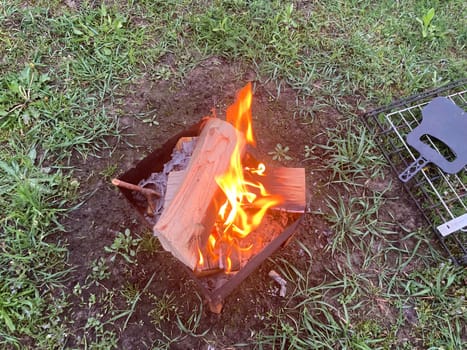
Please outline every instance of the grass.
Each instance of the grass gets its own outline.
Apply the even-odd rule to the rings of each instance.
[[[140,306],[150,298],[149,315],[157,332],[153,344],[144,345],[148,348],[167,348],[191,339],[201,339],[207,344],[227,333],[225,329],[218,334],[203,323],[204,311],[201,300],[179,304],[170,290],[161,295],[150,295],[147,284],[106,287],[116,262],[124,275],[132,271],[132,263],[142,254],[151,254],[161,248],[151,237],[123,229],[91,263],[86,278],[75,283],[71,295],[67,295],[66,281],[74,276],[73,265],[68,267],[63,218],[85,198],[80,189],[87,178],[79,173],[77,158],[82,160],[114,150],[111,145],[122,136],[118,126],[118,96],[141,77],[183,85],[188,72],[205,58],[215,56],[253,68],[261,83],[274,83],[277,98],[288,84],[297,95],[294,117],[309,127],[324,108],[332,108],[345,116],[342,121],[326,130],[327,143],[317,146],[304,139],[305,157],[280,143],[270,153],[279,160],[316,160],[319,149],[325,162],[321,170],[330,175],[325,186],[338,194],[329,198],[323,215],[332,230],[327,253],[316,252],[305,241],[293,247],[305,255],[301,263],[278,257],[274,262],[289,282],[289,296],[283,305],[266,313],[264,328],[252,330],[250,339],[226,339],[226,347],[236,343],[255,348],[387,349],[392,348],[434,348],[459,349],[465,346],[465,271],[444,262],[426,230],[400,227],[388,222],[387,205],[397,199],[386,196],[386,192],[366,189],[369,182],[384,181],[385,166],[366,130],[354,121],[356,112],[389,102],[392,98],[412,94],[465,76],[466,6],[463,1],[320,1],[316,2],[248,1],[137,1],[115,2],[83,1],[80,9],[70,9],[60,1],[37,1],[33,4],[2,0],[0,8],[0,82],[0,347],[49,349],[63,347],[72,329],[77,331],[74,340],[77,347],[101,349],[118,348],[122,335]],[[323,281],[315,281],[313,268],[324,256],[332,262]],[[70,314],[75,302],[87,317],[81,324],[76,314]],[[100,173],[109,177],[117,171],[113,162]],[[155,127],[163,125],[164,119],[148,120]]]
[[[459,76],[465,63],[455,59],[450,61],[444,49],[450,47],[455,58],[465,46],[465,34],[459,33],[450,25],[450,21],[462,23],[463,19],[458,16],[464,6],[456,1],[443,7],[440,3],[432,4],[439,9],[429,25],[437,27],[433,34],[424,38],[416,20],[426,9],[422,1],[405,4],[382,2],[376,5],[368,1],[351,1],[323,2],[305,6],[289,3],[255,1],[251,3],[243,1],[214,2],[203,14],[195,14],[193,21],[198,45],[207,52],[213,52],[228,57],[246,59],[257,64],[260,73],[277,80],[285,80],[304,94],[315,96],[348,94],[363,90],[368,98],[375,96],[389,101],[393,92],[405,93],[420,89],[449,80],[449,76]],[[320,88],[316,88],[316,81],[320,82]],[[420,65],[424,60],[430,64]]]
[[[332,171],[332,178],[343,183],[355,184],[359,179],[368,177],[373,178],[380,177],[384,164],[379,154],[375,142],[363,125],[356,125],[354,131],[352,126],[354,119],[351,119],[334,128],[327,130],[328,143],[321,146],[329,156],[328,166]]]
[[[60,240],[52,243],[48,240],[49,236],[63,229],[59,222],[59,217],[67,200],[66,193],[75,191],[67,183],[68,178],[58,169],[48,172],[36,158],[34,150],[11,147],[17,154],[5,157],[5,146],[0,163],[2,180],[0,209],[5,213],[1,220],[2,253],[0,258],[1,270],[1,312],[2,326],[0,330],[0,337],[5,339],[7,343],[17,343],[19,339],[13,335],[18,334],[35,339],[37,335],[43,332],[44,325],[49,324],[57,331],[63,326],[57,317],[67,300],[54,292],[69,271],[65,264],[66,250]]]
[[[62,314],[68,299],[63,295],[62,284],[70,269],[66,264],[67,253],[61,235],[51,238],[64,230],[60,223],[65,211],[76,203],[80,180],[73,178],[73,169],[68,164],[72,153],[78,153],[83,157],[106,146],[105,136],[118,135],[116,120],[107,116],[103,103],[116,84],[112,79],[123,63],[117,60],[115,68],[109,60],[123,54],[110,52],[108,59],[105,55],[90,55],[90,48],[84,48],[78,40],[74,41],[69,37],[74,22],[97,27],[93,49],[123,50],[112,34],[119,29],[110,15],[103,13],[103,9],[79,16],[64,15],[55,16],[45,7],[20,8],[18,3],[3,3],[1,9],[2,30],[8,33],[1,45],[8,53],[2,67],[0,100],[1,132],[0,171],[2,179],[1,211],[6,214],[1,219],[2,254],[0,258],[1,272],[0,343],[7,346],[32,344],[40,348],[52,348],[63,342],[66,332]],[[90,84],[89,74],[97,76],[102,84]]]

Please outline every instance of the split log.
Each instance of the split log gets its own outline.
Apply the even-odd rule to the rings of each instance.
[[[154,233],[159,239],[164,249],[168,250],[178,259],[193,270],[195,269],[199,259],[198,247],[204,247],[216,217],[214,206],[214,198],[220,191],[215,179],[216,176],[220,176],[228,170],[231,156],[237,144],[242,154],[245,148],[244,136],[240,133],[228,122],[215,118],[209,118],[206,122],[197,141],[195,149],[187,168],[179,179],[179,184],[170,190],[174,193],[171,202],[164,210],[159,220],[154,227]]]

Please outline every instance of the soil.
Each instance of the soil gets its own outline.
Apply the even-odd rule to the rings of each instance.
[[[117,233],[130,229],[133,238],[149,231],[117,189],[110,184],[110,178],[126,171],[172,136],[198,121],[215,107],[218,115],[223,116],[227,105],[233,102],[236,92],[248,81],[254,81],[256,77],[253,72],[237,64],[228,64],[219,58],[212,58],[201,63],[188,74],[183,85],[169,81],[152,81],[144,77],[133,85],[131,89],[120,97],[119,106],[112,109],[119,121],[123,137],[107,141],[114,146],[109,153],[86,159],[74,158],[72,162],[76,169],[73,176],[80,181],[82,196],[87,199],[75,210],[71,212],[65,222],[69,252],[69,265],[74,269],[66,283],[72,306],[66,311],[73,331],[66,344],[75,347],[86,334],[86,325],[98,310],[98,305],[112,305],[114,310],[130,309],[122,293],[133,286],[140,291],[146,288],[137,302],[134,311],[125,328],[125,316],[104,327],[119,334],[118,349],[149,349],[164,341],[162,333],[175,337],[180,334],[174,309],[188,325],[187,319],[202,305],[196,291],[196,285],[181,264],[159,246],[153,252],[139,252],[135,263],[129,264],[121,256],[112,261],[111,256],[104,248],[111,246]],[[307,264],[296,240],[300,240],[315,255],[310,282],[317,284],[329,279],[329,271],[336,262],[325,249],[333,239],[333,232],[323,215],[310,214],[325,210],[325,197],[332,189],[325,186],[330,176],[325,170],[325,160],[318,151],[316,159],[302,163],[305,145],[323,142],[323,129],[334,126],[343,118],[337,110],[327,106],[317,114],[313,123],[304,123],[299,117],[294,118],[296,95],[293,90],[284,87],[278,99],[271,98],[275,86],[256,82],[253,103],[254,127],[256,135],[258,156],[270,165],[279,165],[268,152],[273,151],[278,143],[290,147],[291,160],[281,166],[307,167],[307,195],[310,199],[309,210],[292,242],[275,255],[290,261],[299,268]],[[248,343],[254,333],[264,329],[264,323],[269,314],[278,312],[288,301],[277,294],[278,285],[268,277],[268,272],[276,266],[268,259],[226,298],[221,314],[212,314],[204,304],[198,328],[193,332],[200,333],[209,330],[203,337],[187,336],[172,345],[172,349],[208,349],[207,342],[215,349],[224,348],[239,343]],[[395,213],[395,219],[414,229],[422,223],[408,200],[391,202],[388,210]],[[110,268],[110,277],[92,285],[87,279],[94,261],[102,257]],[[154,318],[155,300],[172,300],[173,308],[167,307],[166,313],[158,320]],[[385,188],[392,177],[389,173],[383,182],[372,181],[368,186]],[[93,293],[98,297],[95,306],[84,305],[83,300],[88,300]],[[107,304],[99,300],[111,290],[117,291]],[[87,282],[89,287],[77,296],[76,285],[84,286]],[[149,116],[159,123],[148,124],[141,120]],[[401,194],[397,186],[388,196]],[[103,314],[101,320],[109,320],[112,314]],[[109,174],[109,169],[116,166],[116,174]]]

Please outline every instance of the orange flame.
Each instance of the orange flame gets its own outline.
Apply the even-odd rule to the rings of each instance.
[[[211,234],[208,239],[209,245],[212,250],[214,249],[216,244],[216,240],[214,236]]]
[[[228,272],[230,272],[232,267],[232,264],[231,259],[228,255],[226,258],[226,265],[225,270]]]
[[[200,249],[198,247],[198,251],[199,257],[198,264],[199,266],[203,266],[204,264],[204,258],[202,253]]]
[[[223,220],[221,236],[221,240],[225,242],[236,242],[235,238],[244,238],[259,226],[267,210],[281,202],[281,197],[269,194],[261,183],[255,183],[245,180],[244,175],[244,170],[241,160],[241,153],[238,143],[230,159],[230,166],[227,172],[215,179],[217,183],[227,197],[227,201],[220,207],[219,213],[219,217]],[[248,143],[254,145],[255,141],[253,136],[251,108],[252,96],[251,83],[249,83],[239,92],[235,103],[227,109],[227,120],[234,125],[239,133],[243,133]],[[265,170],[264,164],[260,164],[257,169],[247,169],[252,173],[263,175]],[[230,271],[232,264],[231,259],[228,255],[226,258],[226,271]],[[260,197],[251,190],[252,189],[259,189]],[[234,247],[238,251],[243,250],[246,248]],[[246,211],[253,208],[254,212]]]
[[[252,90],[251,83],[249,83],[237,93],[237,97],[235,102],[227,108],[226,115],[226,120],[233,125],[234,125],[237,130],[245,135],[246,141],[255,147],[255,139],[254,139],[251,120],[252,120],[251,106],[252,100]]]

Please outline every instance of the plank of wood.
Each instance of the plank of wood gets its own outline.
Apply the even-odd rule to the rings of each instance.
[[[244,136],[240,133],[228,122],[215,118],[210,118],[206,122],[197,141],[196,147],[186,170],[179,178],[180,183],[176,187],[170,203],[164,210],[159,220],[154,227],[154,232],[165,249],[169,251],[177,258],[191,269],[195,269],[199,258],[198,248],[205,245],[215,219],[214,198],[220,191],[214,178],[226,172],[230,164],[230,158],[237,144],[242,155],[245,148]]]
[[[280,195],[283,201],[271,209],[280,209],[289,212],[304,213],[306,206],[305,168],[293,168],[281,167],[279,168],[268,168],[264,176],[254,175],[249,175],[247,178],[254,181],[261,182],[264,186],[267,192],[274,195]],[[184,170],[180,171],[174,171],[169,174],[167,184],[167,189],[164,204],[165,208],[169,206],[185,174]],[[259,191],[251,190],[259,195]]]
[[[288,212],[304,213],[306,206],[306,191],[305,168],[293,168],[282,167],[278,168],[267,168],[265,176],[253,176],[253,178],[263,183],[264,186],[267,192],[274,195],[280,195],[284,200],[274,208],[278,209],[282,209]]]

